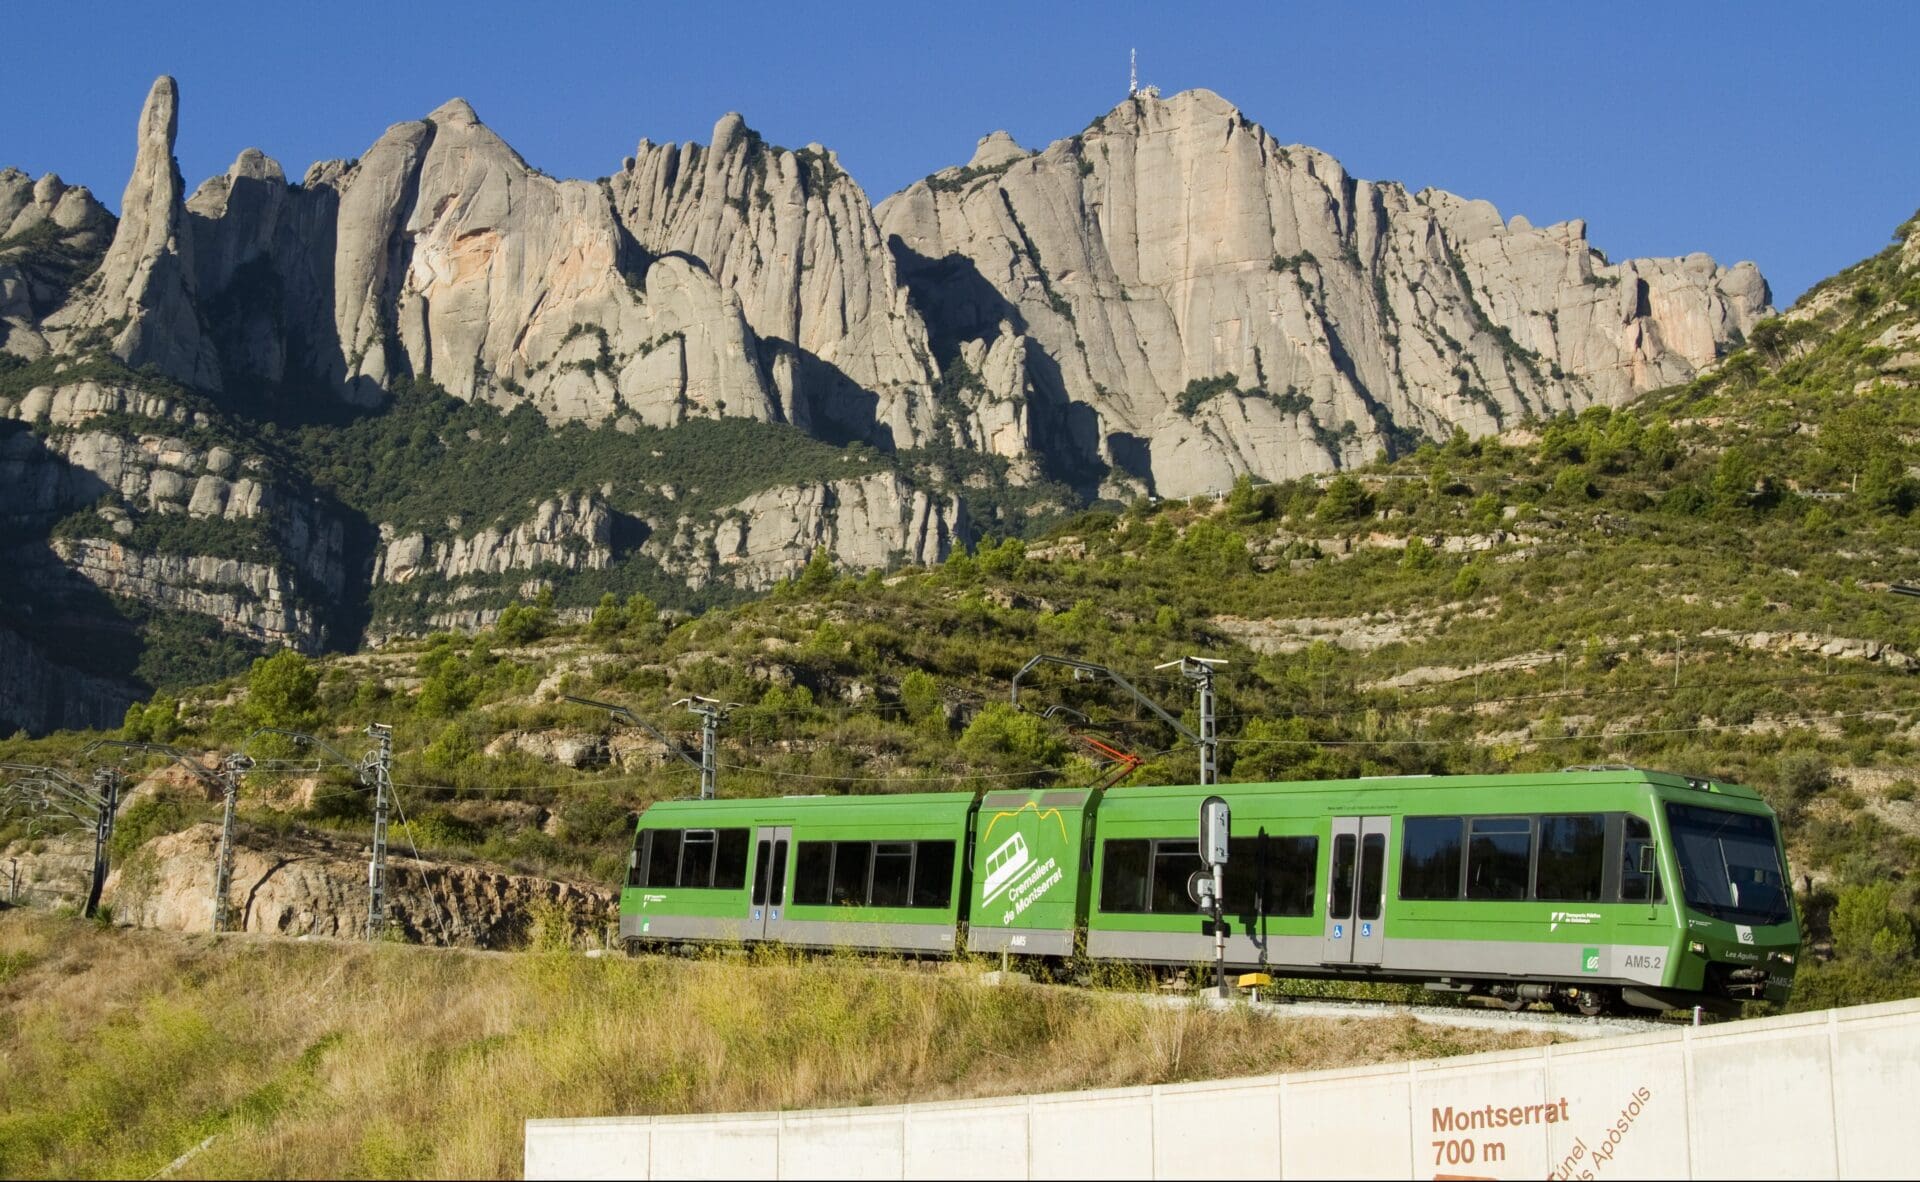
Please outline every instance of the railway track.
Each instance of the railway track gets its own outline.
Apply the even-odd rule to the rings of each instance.
[[[1424,1023],[1466,1029],[1512,1030],[1536,1030],[1578,1039],[1610,1037],[1665,1029],[1676,1023],[1650,1017],[1587,1016],[1545,1011],[1508,1011],[1489,1007],[1432,1005],[1317,998],[1293,998],[1244,1003],[1279,1020],[1291,1017],[1376,1019],[1407,1016]],[[1209,997],[1203,1000],[1212,1005],[1236,1004]]]

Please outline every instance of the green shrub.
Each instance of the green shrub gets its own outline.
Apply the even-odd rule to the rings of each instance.
[[[1011,769],[1035,769],[1058,765],[1066,753],[1066,747],[1055,728],[1035,715],[1004,702],[994,702],[983,708],[966,728],[957,744],[960,753],[972,759]]]
[[[1350,475],[1341,474],[1328,483],[1315,510],[1316,519],[1326,522],[1347,522],[1369,517],[1373,511],[1373,499],[1360,482]]]
[[[254,662],[248,676],[247,714],[256,725],[302,730],[308,729],[315,724],[320,673],[309,658],[292,649],[284,649]]]

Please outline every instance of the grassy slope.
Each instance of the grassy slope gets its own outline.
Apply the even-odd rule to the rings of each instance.
[[[593,959],[551,952],[523,956],[122,932],[14,912],[0,918],[0,1176],[148,1176],[211,1135],[215,1140],[176,1176],[510,1177],[518,1174],[525,1117],[748,1110],[890,1103],[1315,1069],[1535,1044],[1541,1035],[1430,1029],[1406,1019],[1376,1021],[1287,1020],[1142,1005],[1126,997],[1069,991],[983,988],[958,975],[857,961]]]

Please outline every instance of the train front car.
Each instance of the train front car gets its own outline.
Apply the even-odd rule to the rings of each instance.
[[[1187,881],[1201,867],[1195,836],[1199,801],[1216,792],[1232,806],[1230,857],[1224,874],[1227,964],[1283,976],[1393,981],[1482,996],[1515,1008],[1538,1002],[1590,1015],[1618,1007],[1644,1011],[1704,1006],[1724,1013],[1749,1000],[1785,1001],[1800,938],[1773,815],[1753,790],[1632,768],[1593,768],[1554,773],[1116,789],[1099,801],[1086,914],[1088,956],[1181,967],[1212,959],[1211,925],[1188,896]]]
[[[1755,792],[1745,787],[1695,782],[1686,790],[1660,792],[1663,877],[1674,884],[1683,930],[1666,988],[1624,992],[1629,1003],[1703,1004],[1725,1010],[1743,1001],[1763,1000],[1784,1005],[1791,991],[1801,938],[1776,817]]]

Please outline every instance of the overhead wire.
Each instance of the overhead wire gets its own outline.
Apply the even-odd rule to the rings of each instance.
[[[416,863],[424,861],[418,849],[416,838],[394,785],[389,781],[388,787],[403,830],[406,834],[410,850]],[[422,877],[428,881],[436,898],[445,909],[445,913],[450,919],[458,912],[452,901],[430,874],[422,871]]]

